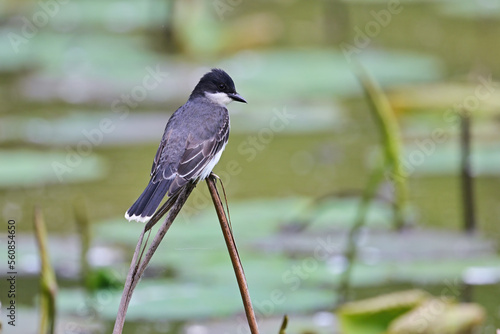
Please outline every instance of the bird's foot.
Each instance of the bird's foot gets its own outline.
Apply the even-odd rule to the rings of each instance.
[[[214,178],[214,181],[221,180],[219,176],[216,174],[212,172],[211,172],[210,176],[213,180]]]

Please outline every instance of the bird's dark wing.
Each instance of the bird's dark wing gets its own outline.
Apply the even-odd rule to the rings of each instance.
[[[217,133],[210,138],[203,140],[199,140],[189,137],[187,146],[181,159],[176,173],[185,180],[190,180],[198,178],[209,164],[223,148],[227,142],[229,137],[229,115],[226,114],[222,125]]]
[[[171,195],[175,193],[188,182],[198,179],[212,160],[228,141],[230,127],[228,114],[226,114],[220,127],[217,132],[200,136],[193,134],[189,135],[183,147],[179,153],[180,158],[175,165],[169,162],[169,156],[167,152],[172,153],[173,147],[178,145],[172,145],[175,140],[175,135],[170,131],[166,132],[159,147],[154,160],[151,172],[151,182],[155,183],[168,181],[168,194]]]
[[[153,162],[150,174],[151,178],[154,178],[158,170],[158,165],[160,161],[162,154],[167,142],[169,137],[170,137],[171,131],[167,131],[169,132],[166,132],[162,139],[158,148],[155,156]]]
[[[172,168],[172,164],[166,158],[171,155],[184,149],[184,146],[180,144],[179,140],[171,140],[173,132],[172,130],[166,130],[158,149],[153,162],[150,181],[144,191],[126,213],[125,217],[130,220],[135,220],[143,222],[147,221],[154,213],[171,186],[176,176]]]

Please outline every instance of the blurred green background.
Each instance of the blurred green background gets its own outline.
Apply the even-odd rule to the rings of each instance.
[[[152,161],[169,115],[185,102],[198,79],[213,66],[225,69],[248,104],[230,104],[231,134],[229,143],[215,171],[225,182],[235,236],[263,332],[277,332],[283,313],[290,314],[290,333],[330,333],[338,331],[338,319],[330,313],[338,300],[336,288],[348,262],[343,255],[348,230],[354,221],[360,196],[377,161],[381,133],[352,66],[358,61],[384,90],[401,129],[402,163],[407,174],[409,196],[405,219],[411,227],[401,233],[391,230],[393,190],[387,176],[377,193],[384,201],[374,201],[358,241],[358,256],[352,273],[350,301],[408,288],[420,288],[439,296],[451,284],[457,301],[471,301],[483,306],[487,315],[479,332],[490,333],[500,326],[498,241],[500,234],[500,85],[496,80],[500,75],[500,0],[459,0],[229,1],[160,1],[0,0],[0,210],[4,222],[0,231],[3,249],[9,219],[16,220],[18,265],[18,327],[3,325],[5,333],[34,333],[37,321],[39,261],[33,234],[32,213],[34,204],[42,208],[48,228],[51,258],[58,278],[58,333],[110,333],[124,280],[142,225],[128,222],[122,216],[147,184]],[[133,299],[124,333],[240,333],[245,326],[238,290],[205,184],[200,183],[162,244]],[[470,112],[476,229],[472,236],[463,233],[463,210],[460,171],[460,111]],[[88,214],[92,239],[86,258],[96,277],[90,292],[82,287],[80,268],[81,241],[75,219],[75,206]],[[330,195],[307,215],[307,228],[290,232],[315,198]],[[328,256],[319,261],[314,250],[327,242]],[[0,275],[7,275],[7,252],[1,250]],[[2,277],[2,305],[8,302]],[[278,289],[284,298],[272,299]]]

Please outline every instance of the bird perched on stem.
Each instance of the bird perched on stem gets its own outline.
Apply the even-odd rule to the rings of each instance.
[[[234,82],[226,72],[220,69],[213,69],[202,77],[194,89],[186,103],[175,111],[168,121],[161,141],[152,165],[151,178],[146,188],[136,201],[125,214],[125,219],[146,222],[152,217],[165,195],[175,197],[183,187],[190,183],[195,183],[206,178],[218,162],[228,141],[230,126],[229,115],[226,105],[233,101],[246,103],[245,99],[236,92]]]

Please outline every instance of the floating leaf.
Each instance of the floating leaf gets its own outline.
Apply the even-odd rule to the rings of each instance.
[[[382,4],[387,5],[387,2],[384,0],[342,0],[342,1],[347,3],[364,4]],[[424,3],[429,2],[433,3],[438,2],[448,2],[451,0],[399,0],[398,3],[413,3],[411,4],[420,3]]]
[[[104,27],[113,32],[122,33],[140,29],[145,29],[159,27],[164,24],[168,17],[169,6],[159,2],[151,3],[113,0],[104,2],[98,1],[89,1],[64,4],[60,5],[60,11],[51,20],[51,24],[55,26],[63,26],[94,27]],[[120,11],[120,15],[115,14]]]
[[[289,319],[287,324],[286,333],[315,334],[327,334],[338,333],[336,321],[336,316],[332,313],[323,311],[312,314],[294,314]],[[189,321],[184,327],[187,334],[192,327],[207,329],[207,333],[233,333],[235,329],[236,321],[235,317],[226,319],[216,319]],[[283,322],[283,314],[276,314],[270,317],[264,317],[259,319],[259,329],[260,333],[269,333],[274,334]]]
[[[408,313],[404,314],[392,321],[388,329],[387,334],[439,334],[443,333],[452,334],[469,334],[476,333],[479,327],[484,321],[486,316],[484,308],[477,304],[456,304],[437,298],[433,298],[426,301]]]
[[[371,334],[381,334],[385,332],[391,322],[399,316],[421,304],[426,300],[430,298],[430,295],[423,291],[419,290],[412,290],[408,291],[397,292],[359,301],[347,303],[338,310],[342,333]]]
[[[295,208],[308,202],[303,199],[291,198],[277,200],[255,200],[231,203],[231,214],[235,238],[250,285],[256,284],[267,290],[284,286],[283,277],[288,278],[287,288],[294,285],[297,278],[293,271],[295,266],[313,268],[307,272],[307,279],[299,279],[300,286],[335,285],[342,270],[342,256],[345,245],[345,237],[357,205],[357,199],[344,199],[325,202],[316,213],[315,219],[306,232],[298,233],[280,233],[285,211],[292,215]],[[456,279],[470,266],[492,267],[500,264],[500,259],[496,257],[494,244],[479,236],[469,237],[460,233],[416,229],[401,233],[391,231],[390,210],[387,205],[375,202],[369,215],[367,229],[362,232],[358,241],[360,256],[353,269],[353,285],[358,286],[376,285],[391,282],[412,282],[441,283],[446,279]],[[196,277],[196,281],[219,281],[234,282],[232,270],[215,213],[211,207],[186,221],[181,218],[174,223],[158,250],[163,255],[152,257],[151,266],[157,272],[185,278]],[[141,224],[131,224],[121,219],[116,221],[96,225],[98,230],[95,234],[102,240],[134,246],[142,228]],[[266,271],[261,271],[262,261],[266,261]],[[324,256],[320,259],[315,256],[320,251]]]
[[[492,114],[497,114],[500,107],[500,94],[495,88],[498,84],[491,77],[485,76],[478,76],[475,82],[448,82],[428,83],[421,85],[405,85],[392,88],[388,96],[392,106],[398,112],[413,111],[440,110],[439,117],[444,117],[447,119],[454,117],[448,112],[453,109],[456,113],[460,110],[459,106],[473,98],[474,108],[474,115],[487,113]],[[476,95],[479,88],[488,93],[487,98],[478,98]]]
[[[235,282],[234,287],[228,286],[223,282],[215,284],[208,282],[203,285],[195,284],[185,281],[181,283],[170,280],[159,280],[143,279],[134,292],[127,314],[127,319],[134,320],[147,320],[170,319],[180,320],[210,318],[234,315],[242,311],[243,307]],[[319,290],[302,289],[295,291],[251,291],[252,298],[256,313],[259,317],[276,315],[285,312],[304,312],[315,307],[326,307],[331,302],[332,298],[329,294]],[[82,312],[88,299],[81,290],[72,290],[62,289],[58,298],[58,307],[68,313]],[[97,292],[93,298],[101,297],[102,311],[100,315],[106,319],[111,320],[115,319],[118,306],[121,296],[121,291],[103,290]]]
[[[405,148],[405,156],[403,160],[403,165],[409,175],[458,175],[460,168],[460,153],[458,143],[448,143],[440,144],[435,142],[428,138],[414,141],[418,144],[408,144]],[[483,143],[475,145],[473,142],[471,150],[472,170],[475,176],[499,175],[500,171],[500,150],[498,144],[494,143]]]
[[[156,143],[161,136],[168,120],[169,114],[162,112],[149,112],[131,113],[125,118],[121,119],[119,114],[108,111],[101,112],[77,110],[68,115],[52,119],[15,116],[2,118],[0,141],[22,141],[48,145],[75,144],[86,142],[98,147],[136,144],[143,143]],[[270,140],[281,134],[300,133],[306,133],[330,130],[341,127],[344,123],[341,109],[330,104],[300,105],[292,105],[288,107],[271,108],[267,105],[256,104],[252,112],[237,112],[231,115],[232,134],[248,133],[253,136],[258,135]],[[308,112],[303,114],[303,108],[307,108]],[[147,131],[137,131],[137,129],[147,129]]]
[[[105,165],[102,159],[95,155],[85,156],[79,155],[76,151],[67,154],[56,151],[45,152],[24,150],[14,151],[2,150],[0,154],[0,187],[35,186],[49,183],[70,182],[78,182],[91,180],[101,178],[105,173]],[[69,163],[67,159],[71,159]]]
[[[231,74],[238,78],[238,91],[245,94],[246,99],[251,101],[253,96],[259,99],[277,101],[293,98],[298,99],[327,98],[331,100],[331,96],[344,96],[357,95],[361,93],[358,82],[350,70],[349,65],[343,53],[339,50],[327,50],[311,49],[305,50],[289,49],[284,49],[261,52],[244,52],[222,62],[221,66],[228,69]],[[367,50],[360,55],[359,59],[381,85],[385,86],[413,82],[433,80],[440,76],[441,66],[438,60],[428,55],[390,51],[384,51],[376,52]],[[294,76],[302,80],[289,80],[291,68],[294,72]]]
[[[437,8],[439,12],[444,15],[461,19],[477,20],[482,19],[498,19],[500,16],[500,4],[496,1],[478,1],[474,2],[468,1],[455,1],[451,4],[443,3],[445,4],[440,4]]]

